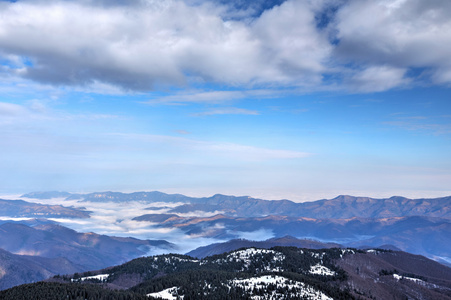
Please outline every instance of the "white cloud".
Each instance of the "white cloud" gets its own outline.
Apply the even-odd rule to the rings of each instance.
[[[403,77],[407,69],[395,68],[387,66],[374,66],[366,69],[355,74],[348,80],[348,84],[351,90],[358,92],[378,92],[387,90],[395,87],[399,87],[408,84],[409,80]]]

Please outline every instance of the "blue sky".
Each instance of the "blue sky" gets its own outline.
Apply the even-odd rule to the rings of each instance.
[[[410,197],[431,197],[451,195],[451,52],[451,3],[447,1],[292,0],[282,1],[85,1],[2,1],[0,7],[0,193],[19,193],[40,190],[65,190],[74,192],[155,190],[198,196],[207,196],[217,193],[254,196],[269,199],[315,200],[345,194],[379,197],[398,195]]]

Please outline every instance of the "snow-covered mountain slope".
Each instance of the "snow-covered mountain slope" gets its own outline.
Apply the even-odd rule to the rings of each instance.
[[[451,299],[451,269],[423,257],[402,252],[377,249],[362,250],[333,248],[312,250],[293,247],[276,247],[269,249],[245,248],[222,254],[199,259],[184,255],[170,254],[139,258],[119,266],[82,274],[60,276],[54,277],[51,285],[35,284],[11,289],[0,293],[0,298],[7,299],[24,298],[23,294],[32,291],[42,294],[42,289],[60,289],[62,298],[77,299],[67,295],[81,295],[88,298],[92,293],[99,296],[114,289],[126,291],[129,299],[139,299],[143,297],[163,299],[295,299],[385,299],[406,299]]]

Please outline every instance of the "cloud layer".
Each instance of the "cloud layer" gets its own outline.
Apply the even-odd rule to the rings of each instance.
[[[448,50],[451,45],[451,22],[448,16],[451,10],[450,1],[387,1],[383,0],[349,1],[330,0],[318,1],[288,0],[277,6],[256,5],[244,7],[232,2],[186,1],[169,0],[157,1],[108,2],[107,1],[22,1],[0,3],[0,75],[20,77],[47,84],[88,87],[106,85],[116,86],[126,90],[147,91],[161,87],[184,86],[209,83],[245,88],[266,87],[298,87],[314,89],[340,86],[351,91],[362,92],[380,91],[407,85],[414,80],[422,80],[436,84],[449,84],[451,80],[451,54]],[[262,13],[256,13],[257,6]]]

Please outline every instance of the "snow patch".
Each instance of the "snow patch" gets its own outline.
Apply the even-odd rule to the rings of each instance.
[[[332,276],[336,275],[336,273],[328,268],[322,265],[318,264],[315,265],[310,267],[310,269],[309,273],[311,274],[327,276]]]
[[[88,280],[97,280],[104,281],[111,275],[109,274],[100,274],[98,275],[97,275],[85,277],[80,278],[76,279],[71,279],[72,282],[78,282]]]
[[[183,299],[184,297],[177,294],[178,288],[176,287],[172,287],[158,292],[147,294],[148,297],[163,298],[161,299],[172,300],[176,300],[178,296],[180,298],[178,299]]]
[[[248,248],[248,249],[236,251],[231,253],[223,260],[217,260],[216,263],[222,263],[227,261],[231,262],[235,261],[236,262],[242,262],[244,265],[242,271],[248,269],[255,256],[260,255],[264,255],[271,254],[272,256],[271,261],[264,265],[262,271],[282,272],[282,269],[278,266],[276,266],[278,263],[284,261],[286,257],[282,253],[272,250],[264,249]]]
[[[417,284],[430,288],[441,288],[441,287],[435,284],[429,283],[423,280],[416,278],[408,277],[406,276],[402,276],[397,274],[393,274],[393,277],[398,281],[403,279],[404,280],[408,280],[416,283]]]

